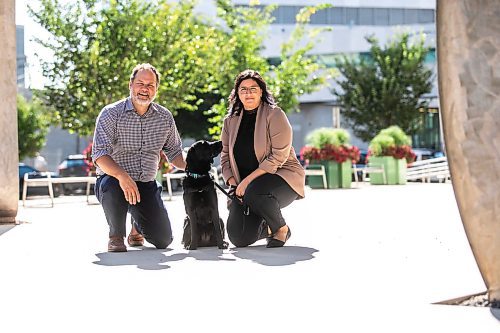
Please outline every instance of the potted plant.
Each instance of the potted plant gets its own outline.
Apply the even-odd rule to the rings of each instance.
[[[350,135],[345,129],[319,128],[310,133],[306,138],[307,145],[301,149],[301,159],[306,162],[306,166],[319,165],[324,165],[327,180],[328,188],[351,188],[352,163],[356,163],[359,158],[360,154],[358,147],[349,145]],[[309,177],[308,184],[311,188],[323,188],[322,183],[319,177]]]
[[[385,174],[386,183],[390,185],[401,184],[406,184],[406,171],[407,163],[414,162],[415,155],[411,148],[411,140],[399,126],[391,126],[382,130],[371,140],[367,157],[369,165],[374,165],[383,166]],[[382,174],[372,174],[370,177],[370,183],[375,185],[384,183]]]

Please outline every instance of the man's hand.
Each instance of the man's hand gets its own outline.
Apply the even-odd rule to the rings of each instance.
[[[176,156],[171,162],[175,167],[181,170],[185,170],[186,166],[186,162],[184,157],[183,154],[179,154],[181,155]]]
[[[125,198],[130,204],[134,205],[139,202],[140,202],[140,194],[137,185],[133,179],[126,173],[124,173],[117,177],[118,181],[121,188],[124,193]]]
[[[130,177],[128,173],[124,170],[108,155],[105,155],[100,157],[96,160],[96,164],[107,174],[117,179],[121,188],[124,193],[125,198],[129,203],[134,205],[138,202],[140,202],[140,194],[137,185],[134,180]]]

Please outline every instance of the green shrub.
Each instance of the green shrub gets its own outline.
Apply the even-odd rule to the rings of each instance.
[[[411,139],[406,135],[402,129],[397,126],[391,126],[380,131],[370,142],[369,147],[368,158],[371,156],[392,156],[398,159],[405,158],[409,164],[414,161],[415,155],[411,148]]]
[[[310,146],[320,149],[325,148],[325,146],[329,144],[333,146],[338,147],[342,145],[349,145],[350,137],[349,133],[344,129],[337,128],[339,129],[330,128],[322,127],[324,128],[319,128],[311,132],[306,138],[306,143]]]
[[[391,126],[387,128],[382,130],[381,130],[380,134],[388,135],[394,139],[394,143],[396,146],[400,146],[407,145],[411,146],[411,140],[409,136],[405,134],[405,133],[400,127],[396,126]]]
[[[404,132],[400,127],[396,126],[391,126],[387,128],[382,130],[372,139],[370,143],[369,148],[373,156],[378,156],[382,155],[384,151],[390,148],[395,148],[405,146],[411,146],[411,140]]]
[[[394,138],[392,136],[385,134],[379,133],[378,135],[374,137],[370,143],[369,148],[372,153],[373,156],[380,156],[384,150],[385,149],[390,147],[394,147],[396,146]]]

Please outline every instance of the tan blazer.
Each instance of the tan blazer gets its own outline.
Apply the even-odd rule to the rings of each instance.
[[[292,129],[287,117],[283,111],[278,107],[274,107],[262,102],[257,112],[254,136],[254,148],[257,159],[259,163],[259,168],[269,173],[281,176],[302,199],[304,197],[305,173],[303,168],[297,158],[292,143]],[[233,176],[238,184],[241,182],[233,151],[239,128],[244,110],[238,115],[227,116],[224,121],[221,138],[223,146],[221,154],[221,165],[223,177],[226,183]]]

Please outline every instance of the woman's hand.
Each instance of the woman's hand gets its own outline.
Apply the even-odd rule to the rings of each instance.
[[[244,196],[246,189],[251,181],[251,179],[249,179],[249,177],[244,178],[241,182],[237,187],[235,193],[237,197],[241,198]]]
[[[237,187],[235,192],[237,196],[242,198],[244,195],[249,184],[255,179],[266,173],[267,172],[259,168],[258,168],[255,170],[249,175],[243,179]]]

